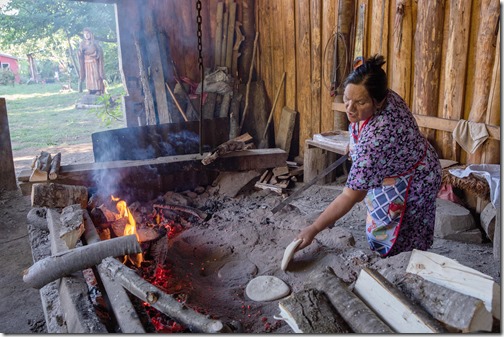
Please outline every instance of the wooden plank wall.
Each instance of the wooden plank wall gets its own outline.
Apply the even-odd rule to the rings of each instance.
[[[389,86],[403,96],[415,114],[429,115],[434,118],[422,119],[422,131],[436,148],[441,158],[457,160],[463,163],[500,163],[500,138],[497,132],[494,139],[487,140],[474,155],[469,155],[454,142],[450,131],[439,131],[453,128],[454,122],[463,119],[500,128],[500,4],[498,0],[415,1],[411,0],[357,0],[355,6],[365,5],[366,12],[364,53],[366,57],[380,52],[387,60],[386,68],[389,78]],[[335,30],[339,1],[317,0],[256,0],[256,28],[259,33],[258,76],[263,79],[270,100],[274,95],[285,71],[286,75],[285,90],[278,100],[273,119],[276,129],[280,118],[281,110],[284,105],[299,112],[299,149],[302,157],[305,140],[310,138],[313,134],[334,129],[334,113],[332,109],[334,98],[330,96],[329,79],[332,69],[332,59],[324,52]]]

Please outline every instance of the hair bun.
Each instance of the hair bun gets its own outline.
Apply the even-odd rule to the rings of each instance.
[[[374,67],[381,68],[386,62],[383,56],[378,54],[375,54],[367,59],[365,63],[374,68]]]

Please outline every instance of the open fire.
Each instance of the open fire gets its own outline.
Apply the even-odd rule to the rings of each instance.
[[[153,205],[140,207],[139,202],[133,203],[134,207],[132,212],[125,200],[111,195],[109,200],[96,207],[91,211],[95,225],[102,240],[106,240],[115,237],[131,235],[136,235],[137,239],[142,246],[142,253],[128,255],[124,257],[123,263],[133,269],[145,280],[160,289],[165,293],[172,295],[179,303],[184,303],[188,294],[192,289],[192,284],[188,277],[178,278],[173,271],[173,263],[167,259],[168,253],[169,240],[181,232],[194,221],[194,217],[201,219],[202,216],[207,217],[201,211],[187,207],[162,203],[157,200]],[[153,330],[160,333],[181,332],[189,331],[186,327],[156,309],[146,301],[141,303],[141,308],[148,317]],[[184,219],[179,213],[189,215],[189,219]]]

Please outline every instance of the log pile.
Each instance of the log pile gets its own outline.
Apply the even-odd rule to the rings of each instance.
[[[57,153],[54,157],[49,153],[45,151],[41,151],[41,153],[35,157],[32,163],[31,168],[31,174],[28,181],[35,182],[40,182],[50,180],[55,180],[58,176],[61,164],[61,153]]]
[[[350,284],[344,283],[330,267],[312,273],[303,290],[295,293],[279,301],[280,314],[274,318],[287,322],[294,332],[301,333],[353,332],[358,333],[460,333],[493,332],[496,323],[500,322],[500,286],[488,276],[448,258],[432,253],[414,250],[411,254],[406,269],[395,274],[363,267],[356,281]]]
[[[296,182],[302,181],[302,176],[304,171],[303,167],[294,162],[286,162],[286,166],[283,166],[265,170],[257,182],[256,181],[255,187],[259,189],[267,189],[272,191],[280,195],[282,195],[285,191],[287,189]]]

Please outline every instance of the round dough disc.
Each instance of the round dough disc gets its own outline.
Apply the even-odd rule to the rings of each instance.
[[[251,300],[259,302],[276,300],[282,298],[286,296],[290,293],[290,288],[285,282],[278,278],[273,276],[266,276],[259,276],[251,280],[247,285],[245,290],[247,295]]]

